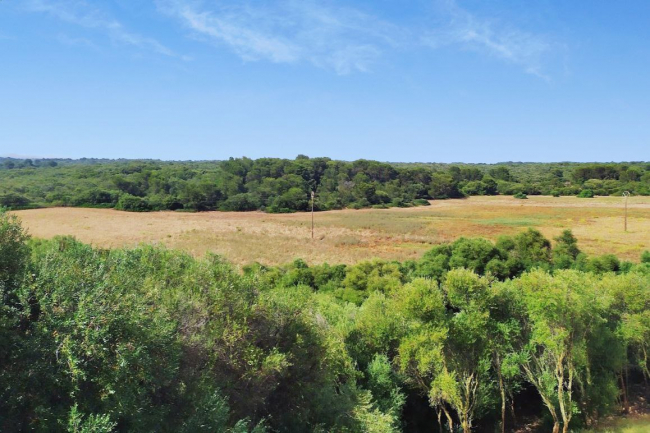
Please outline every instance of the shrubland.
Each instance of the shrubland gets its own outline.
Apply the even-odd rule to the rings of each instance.
[[[650,195],[650,164],[643,162],[601,164],[563,163],[441,164],[392,164],[366,160],[346,162],[300,155],[295,160],[271,158],[252,159],[244,158],[208,162],[169,162],[149,160],[106,160],[0,159],[0,205],[14,209],[49,206],[106,207],[128,211],[175,210],[203,211],[207,210],[242,211],[263,210],[272,214],[310,210],[310,192],[316,192],[315,210],[374,207],[378,208],[429,205],[427,200],[503,194],[524,198],[528,195],[576,195],[587,198],[596,195],[620,195],[626,191],[636,195]]]
[[[465,238],[435,247],[418,261],[395,262],[376,260],[350,265],[309,265],[301,260],[273,268],[254,263],[239,271],[217,255],[198,259],[181,252],[151,246],[108,250],[91,247],[66,236],[47,241],[30,238],[16,217],[0,211],[0,431],[51,431],[96,432],[122,431],[299,432],[504,431],[513,429],[518,411],[540,417],[547,430],[567,432],[592,425],[607,414],[628,410],[634,389],[647,389],[650,334],[650,252],[643,255],[640,264],[622,262],[613,256],[586,257],[569,230],[551,242],[534,229],[492,242]]]

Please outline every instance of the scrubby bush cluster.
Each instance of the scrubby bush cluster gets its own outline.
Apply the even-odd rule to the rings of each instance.
[[[188,162],[81,160],[5,160],[0,165],[0,206],[16,209],[44,206],[110,207],[128,211],[177,210],[203,211],[208,210],[239,211],[261,210],[278,213],[310,210],[310,192],[316,192],[316,210],[375,207],[379,208],[427,205],[427,200],[501,194],[522,198],[528,195],[579,195],[586,198],[595,195],[619,195],[625,191],[642,195],[650,195],[650,163],[611,164],[537,164],[507,163],[495,165],[391,164],[365,160],[346,162],[300,156],[294,160],[267,158],[253,160],[246,158],[212,162]]]
[[[564,232],[553,244],[534,230],[493,243],[482,239],[463,239],[435,247],[418,262],[367,261],[352,266],[310,265],[300,260],[283,267],[248,266],[241,273],[215,255],[199,260],[180,252],[151,247],[108,250],[97,249],[64,236],[50,241],[30,240],[15,217],[0,212],[0,431],[28,431],[337,432],[457,431],[509,429],[515,421],[512,413],[524,409],[544,417],[554,432],[584,425],[627,404],[628,388],[647,382],[650,335],[650,253],[645,253],[640,264],[621,263],[614,257],[590,258],[581,253],[571,232]]]

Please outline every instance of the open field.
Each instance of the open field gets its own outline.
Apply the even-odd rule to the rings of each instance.
[[[566,228],[570,228],[579,240],[581,249],[589,254],[613,253],[624,259],[638,261],[642,250],[650,248],[650,197],[633,197],[629,199],[628,232],[623,231],[623,199],[619,197],[602,197],[590,199],[533,196],[526,200],[518,200],[511,197],[495,196],[431,202],[429,207],[330,211],[315,214],[316,232],[314,242],[310,238],[310,213],[268,214],[259,212],[237,213],[208,212],[202,213],[165,212],[145,213],[129,213],[108,209],[56,208],[16,211],[33,237],[49,238],[58,235],[72,235],[83,241],[102,247],[131,246],[140,243],[159,243],[200,255],[210,252],[222,254],[235,263],[242,264],[258,261],[267,264],[285,263],[299,257],[311,263],[350,263],[374,257],[400,260],[417,258],[434,244],[454,240],[461,236],[495,239],[502,234],[513,234],[532,226],[551,239]]]

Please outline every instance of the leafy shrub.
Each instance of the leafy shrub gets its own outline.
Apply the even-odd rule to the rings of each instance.
[[[101,206],[103,205],[111,207],[115,205],[117,200],[118,194],[114,193],[114,192],[97,189],[92,189],[85,191],[83,191],[70,200],[73,206]]]
[[[134,196],[130,194],[122,194],[117,202],[116,209],[125,211],[138,212],[143,212],[148,211],[151,209],[149,204],[147,200],[143,198]]]
[[[650,251],[647,251],[647,250],[643,252],[641,256],[641,262],[644,263],[650,263]]]
[[[593,190],[589,189],[584,189],[582,190],[581,190],[577,197],[584,198],[592,198],[594,197],[594,193]]]
[[[527,194],[523,193],[524,192],[520,192],[516,194],[513,197],[517,199],[528,199]]]
[[[411,204],[406,201],[402,198],[396,198],[390,201],[389,207],[400,207],[402,208],[409,207]]]
[[[592,258],[588,260],[585,267],[587,271],[599,274],[610,272],[618,272],[621,267],[621,263],[619,259],[615,256],[611,254],[607,254],[601,256]]]
[[[67,428],[70,433],[112,433],[117,425],[117,423],[111,421],[109,414],[99,415],[94,415],[84,416],[84,414],[80,413],[76,404],[75,404],[70,411]]]
[[[29,199],[21,195],[14,193],[8,193],[0,196],[0,207],[4,207],[12,209],[19,209],[23,208],[28,207],[31,203]]]
[[[25,242],[30,238],[20,224],[18,217],[6,213],[4,209],[0,208],[0,294],[5,302],[12,298],[12,293],[21,277],[22,272],[26,267],[29,252]],[[3,303],[0,299],[0,308]]]
[[[267,207],[267,212],[274,213],[286,213],[298,211],[306,211],[309,207],[308,195],[302,189],[293,187],[285,193],[277,197],[273,201],[272,205]]]
[[[513,195],[518,193],[523,192],[524,185],[518,183],[499,180],[497,182],[497,193],[504,195]]]
[[[220,205],[220,210],[227,211],[252,211],[256,210],[260,208],[260,202],[259,198],[252,194],[248,193],[241,193],[228,198]]]

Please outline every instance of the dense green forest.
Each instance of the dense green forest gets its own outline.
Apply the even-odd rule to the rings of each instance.
[[[207,162],[179,162],[81,159],[77,160],[48,159],[24,160],[0,158],[0,206],[16,209],[46,206],[112,207],[127,211],[180,210],[201,211],[205,210],[287,212],[309,210],[311,190],[316,193],[316,210],[374,207],[395,207],[427,205],[429,199],[457,198],[474,195],[515,195],[523,199],[527,195],[578,195],[585,198],[600,195],[619,195],[626,191],[636,195],[650,195],[650,163],[640,162],[602,164],[568,163],[438,164],[393,164],[364,160],[349,162],[337,161],[326,158],[311,158],[300,155],[295,160],[266,158],[254,160],[246,158]]]
[[[644,253],[639,264],[619,261],[615,256],[585,257],[569,230],[552,242],[533,229],[495,242],[465,238],[435,247],[419,260],[407,262],[368,261],[352,265],[310,265],[300,260],[279,268],[252,264],[239,271],[218,256],[196,259],[185,253],[148,246],[131,249],[100,250],[65,236],[46,241],[29,238],[16,217],[0,211],[0,431],[139,432],[378,432],[509,431],[522,416],[541,417],[547,431],[573,431],[615,411],[625,410],[635,392],[648,389],[650,336],[650,252]]]

